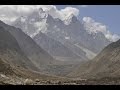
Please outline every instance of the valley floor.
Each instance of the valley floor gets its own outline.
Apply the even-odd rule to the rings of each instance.
[[[9,77],[2,74],[1,73],[0,80],[0,85],[120,85],[120,78],[107,78],[97,79],[93,79],[89,80],[91,79],[87,80],[83,79],[79,80],[81,79],[75,80],[47,80],[33,79],[35,80],[29,79],[25,79],[17,77]]]

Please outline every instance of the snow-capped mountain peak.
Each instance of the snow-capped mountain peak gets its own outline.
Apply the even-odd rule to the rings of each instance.
[[[66,16],[63,21],[65,25],[69,25],[71,22],[74,15],[70,13],[67,15]]]
[[[15,19],[17,20],[12,24],[15,26],[19,28],[23,29],[23,31],[31,37],[32,37],[32,38],[40,32],[40,31],[44,33],[47,28],[47,23],[46,22],[48,15],[45,11],[44,12],[42,8],[38,8],[40,9],[34,11],[27,16],[21,16],[17,18],[19,19]]]

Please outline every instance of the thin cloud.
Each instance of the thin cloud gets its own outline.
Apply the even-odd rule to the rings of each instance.
[[[5,16],[0,18],[0,19],[7,23],[8,22],[13,21],[13,17],[14,18],[21,16],[25,16],[28,15],[34,11],[40,9],[38,8],[42,8],[45,12],[49,14],[54,18],[58,18],[62,20],[65,20],[67,17],[67,15],[71,15],[71,14],[75,16],[78,16],[79,14],[79,10],[77,8],[71,7],[67,7],[63,9],[59,10],[55,7],[57,6],[51,5],[0,5],[0,16],[3,15],[1,16]],[[12,21],[11,19],[12,17]]]
[[[102,32],[107,39],[113,42],[118,41],[116,40],[120,39],[120,36],[116,35],[117,34],[112,34],[108,29],[106,25],[104,25],[101,23],[97,22],[93,19],[90,17],[84,17],[83,20],[84,26],[86,30],[90,33],[97,33]]]

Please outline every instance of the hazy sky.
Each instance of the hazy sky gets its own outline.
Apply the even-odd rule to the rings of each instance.
[[[91,17],[96,21],[104,24],[108,27],[111,32],[115,33],[120,35],[120,29],[119,31],[120,27],[120,5],[88,5],[84,6],[78,5],[56,5],[58,9],[59,7],[59,9],[64,8],[70,6],[74,7],[80,10],[80,19],[83,19],[81,18],[88,16],[86,17]]]

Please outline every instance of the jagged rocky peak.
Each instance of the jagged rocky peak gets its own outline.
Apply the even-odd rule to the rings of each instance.
[[[53,17],[49,14],[48,13],[47,20],[46,22],[50,23],[50,22],[54,21]]]
[[[72,23],[76,23],[78,20],[76,16],[73,15],[75,14],[68,14],[70,15],[66,16],[65,20],[63,20],[66,25],[68,25]]]
[[[31,13],[27,16],[28,20],[31,21],[32,19],[33,22],[37,22],[42,20],[46,18],[47,18],[47,13],[45,11],[44,12],[42,8],[40,8],[36,10]]]
[[[39,14],[40,18],[47,18],[48,15],[45,11],[44,12],[42,8],[39,8],[38,12],[39,10]]]

